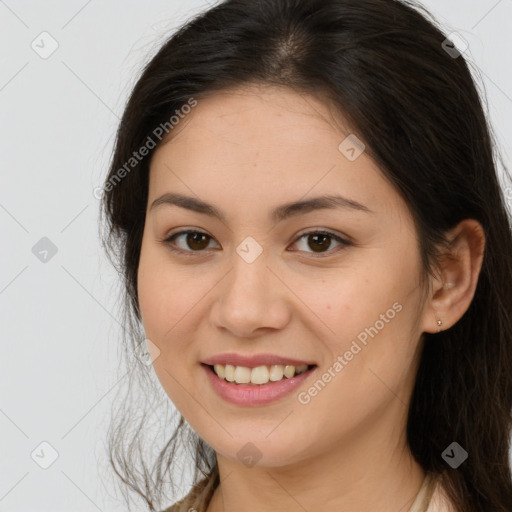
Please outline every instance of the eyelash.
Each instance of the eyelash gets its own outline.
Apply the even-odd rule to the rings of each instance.
[[[202,255],[206,250],[184,250],[176,247],[173,243],[175,239],[182,235],[195,234],[201,234],[213,241],[213,237],[201,231],[193,230],[185,230],[173,234],[165,239],[161,240],[171,251],[184,255],[188,257],[193,257]],[[321,230],[313,230],[304,233],[297,237],[293,243],[295,243],[303,238],[316,234],[324,235],[335,240],[335,241],[340,243],[342,249],[351,245],[352,243],[329,231]],[[310,252],[315,258],[329,257],[334,250],[329,250],[327,251],[318,253]],[[305,253],[309,251],[301,251]]]

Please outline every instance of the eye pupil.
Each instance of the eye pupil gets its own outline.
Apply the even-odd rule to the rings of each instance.
[[[312,244],[317,244],[317,246],[320,246],[320,249],[324,249],[328,248],[330,244],[329,239],[331,238],[327,235],[323,234],[313,234],[308,236],[309,240],[309,241],[314,240]],[[316,251],[315,247],[309,243],[310,248],[312,249],[316,252],[322,252],[320,251]],[[318,242],[319,238],[323,240],[323,242]]]
[[[205,234],[197,232],[192,232],[194,233],[189,233],[187,236],[187,243],[190,248],[196,250],[200,250],[205,248],[208,244],[204,245],[204,241],[206,240],[207,243],[207,238],[209,238]],[[199,248],[197,245],[194,244],[199,244]]]

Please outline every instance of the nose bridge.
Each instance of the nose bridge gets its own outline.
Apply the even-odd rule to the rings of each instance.
[[[268,250],[264,251],[263,247],[257,240],[248,235],[235,249],[232,255],[231,261],[233,268],[229,280],[229,288],[228,293],[239,299],[245,297],[257,301],[262,298],[257,296],[262,292],[262,285],[267,281],[269,272],[267,267],[268,263]]]
[[[227,274],[220,287],[216,299],[214,321],[218,327],[224,327],[240,337],[248,336],[255,330],[262,327],[273,328],[282,328],[288,320],[288,313],[284,298],[283,291],[267,266],[269,262],[262,250],[257,254],[257,248],[251,240],[240,244],[233,255],[231,271]]]

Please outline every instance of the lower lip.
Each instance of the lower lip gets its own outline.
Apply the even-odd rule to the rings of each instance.
[[[229,382],[218,377],[208,365],[202,364],[202,365],[213,388],[223,399],[234,404],[244,406],[254,406],[266,404],[277,400],[283,397],[299,387],[315,370],[316,366],[292,378],[283,378],[282,380],[261,385],[238,384]]]

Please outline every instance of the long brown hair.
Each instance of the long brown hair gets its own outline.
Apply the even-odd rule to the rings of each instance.
[[[131,94],[121,120],[102,199],[103,242],[107,252],[123,279],[125,354],[135,363],[129,382],[138,379],[137,391],[153,386],[132,411],[124,398],[111,426],[109,448],[113,469],[129,489],[137,493],[152,511],[158,507],[166,484],[176,482],[173,472],[180,448],[192,457],[193,479],[216,473],[215,451],[193,432],[180,414],[174,427],[168,421],[155,432],[162,438],[149,466],[143,458],[150,450],[142,444],[156,396],[164,406],[168,401],[153,377],[151,367],[131,356],[144,338],[137,296],[137,272],[147,203],[149,164],[154,148],[135,162],[132,154],[155,143],[155,128],[163,126],[170,132],[170,117],[188,103],[219,90],[250,83],[274,83],[327,98],[349,122],[352,130],[365,144],[368,152],[407,203],[416,224],[425,273],[431,272],[438,262],[436,248],[446,231],[465,218],[477,219],[484,228],[487,244],[475,296],[467,312],[452,328],[437,334],[424,334],[425,341],[409,412],[406,436],[412,453],[425,470],[439,475],[458,512],[510,512],[512,504],[512,479],[509,455],[512,414],[512,233],[510,219],[498,175],[498,154],[485,109],[465,57],[446,41],[446,36],[427,10],[409,0],[226,0],[193,19],[169,38],[144,69]],[[441,454],[454,440],[468,452],[469,458],[455,470],[447,465]]]

